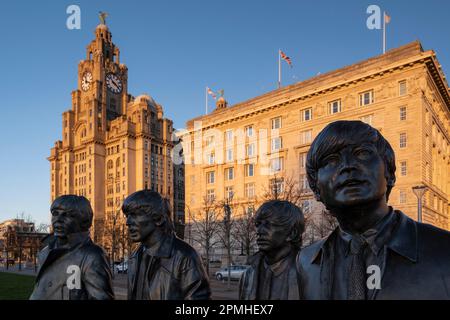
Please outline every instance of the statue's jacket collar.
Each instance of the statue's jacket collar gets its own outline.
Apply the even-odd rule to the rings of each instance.
[[[418,260],[417,226],[415,222],[409,218],[399,210],[395,210],[392,213],[397,215],[397,224],[390,238],[384,246],[383,250],[386,252],[391,251],[407,259],[412,263],[416,263]],[[334,244],[338,237],[339,227],[337,227],[330,235],[322,240],[322,243],[315,248],[316,251],[312,253],[310,263],[320,265],[320,283],[322,283],[321,290],[322,290],[321,297],[332,297],[332,286],[334,274],[334,267],[335,255]],[[381,279],[383,279],[386,264],[387,254],[385,254],[385,260],[381,268]],[[374,300],[377,290],[374,290],[370,298]]]
[[[38,257],[40,268],[37,276],[37,280],[38,280],[46,268],[59,258],[71,252],[87,243],[91,243],[90,234],[88,230],[84,232],[75,233],[68,235],[68,241],[66,245],[62,247],[56,247],[57,241],[56,237],[52,235],[48,245],[43,249],[39,252]]]
[[[394,210],[393,213],[399,216],[398,224],[390,239],[385,246],[389,249],[406,258],[413,262],[417,262],[418,256],[417,227],[415,223],[403,213],[398,210]],[[337,227],[332,233],[323,240],[321,245],[317,247],[316,251],[312,256],[311,263],[319,264],[326,253],[331,250],[331,245],[338,235],[339,230]]]

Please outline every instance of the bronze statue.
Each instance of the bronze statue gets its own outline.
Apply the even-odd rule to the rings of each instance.
[[[450,245],[450,233],[427,224],[415,222],[403,213],[388,206],[387,202],[395,181],[395,158],[394,151],[378,130],[360,121],[337,121],[326,126],[313,141],[307,156],[307,175],[310,186],[318,200],[324,203],[329,212],[337,218],[339,225],[329,236],[303,249],[296,260],[300,279],[300,299],[306,299],[450,299],[450,256],[448,252]]]
[[[73,195],[63,195],[56,199],[51,206],[53,234],[48,245],[39,252],[38,258],[40,266],[33,293],[30,297],[31,300],[89,300],[93,299],[104,300],[114,299],[114,295],[111,280],[111,271],[104,251],[91,240],[89,233],[93,217],[91,205],[85,197]]]
[[[170,213],[170,205],[167,200],[162,198],[159,193],[148,190],[143,190],[134,193],[125,199],[122,210],[126,217],[126,222],[131,240],[135,242],[140,242],[140,245],[130,258],[128,264],[128,300],[195,300],[210,299],[210,287],[208,278],[196,250],[175,235]]]
[[[295,260],[302,243],[302,236],[304,229],[304,217],[302,211],[295,205],[289,201],[275,200],[265,202],[257,211],[255,219],[255,224],[257,231],[257,243],[260,250],[250,258],[248,263],[250,266],[241,277],[239,287],[239,300],[299,300],[298,281]]]

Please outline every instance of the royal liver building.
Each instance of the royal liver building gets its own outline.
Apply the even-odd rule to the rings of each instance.
[[[51,201],[62,194],[72,194],[83,195],[90,200],[94,212],[93,235],[94,239],[104,245],[107,250],[111,249],[112,230],[121,236],[125,232],[123,215],[120,210],[123,199],[132,192],[146,188],[157,191],[169,199],[172,205],[175,223],[183,221],[184,201],[184,184],[178,182],[174,177],[184,177],[183,167],[174,166],[171,155],[174,144],[172,140],[173,129],[171,120],[163,117],[163,107],[147,95],[133,96],[128,93],[127,86],[128,70],[125,64],[120,62],[120,52],[118,47],[114,45],[110,31],[105,24],[99,24],[95,31],[95,39],[87,46],[85,59],[78,64],[78,86],[72,93],[72,108],[62,114],[62,140],[56,141],[48,159],[51,164]]]

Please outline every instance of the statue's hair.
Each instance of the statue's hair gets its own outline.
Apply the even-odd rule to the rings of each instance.
[[[383,160],[385,165],[385,177],[387,182],[386,201],[388,201],[389,195],[396,181],[395,174],[396,169],[394,152],[388,141],[383,137],[379,131],[364,122],[358,121],[345,121],[343,120],[330,123],[324,128],[314,140],[308,152],[307,156],[306,167],[307,177],[310,187],[318,199],[320,199],[319,192],[317,186],[317,173],[320,167],[321,160],[327,156],[339,150],[348,145],[359,145],[363,143],[372,143],[376,148],[379,155]]]
[[[71,210],[78,214],[81,231],[88,231],[92,224],[93,215],[93,211],[91,206],[89,200],[83,196],[71,195],[62,195],[54,200],[50,208],[51,212],[58,209],[67,210]]]
[[[291,245],[295,248],[300,249],[302,244],[302,235],[304,231],[305,227],[305,221],[304,216],[301,209],[297,206],[291,202],[284,200],[270,200],[263,203],[257,210],[255,215],[262,219],[271,219],[276,224],[291,230],[296,230],[294,238],[290,240]]]
[[[168,199],[162,197],[158,192],[146,189],[144,190],[138,191],[128,196],[124,201],[122,206],[122,210],[124,214],[128,214],[132,212],[140,211],[146,214],[150,214],[154,219],[155,221],[159,221],[162,218],[164,222],[161,226],[164,230],[169,233],[174,231],[174,227],[171,219],[171,215],[170,204]]]

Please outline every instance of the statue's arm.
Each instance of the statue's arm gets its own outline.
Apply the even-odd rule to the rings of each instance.
[[[105,253],[99,250],[95,250],[88,255],[83,266],[83,273],[82,277],[85,289],[88,295],[88,299],[93,300],[110,300],[114,299],[114,293],[112,285],[112,277],[110,268]]]
[[[184,266],[181,269],[181,287],[185,300],[209,300],[211,295],[209,280],[205,270],[198,256],[192,256],[185,260]]]

